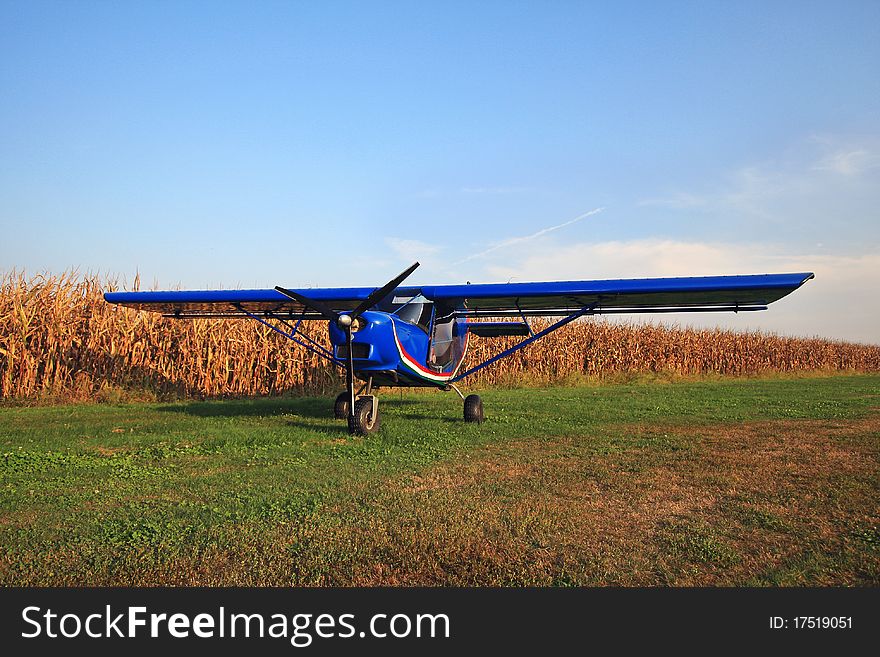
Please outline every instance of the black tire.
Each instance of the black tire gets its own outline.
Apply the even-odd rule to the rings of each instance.
[[[481,423],[485,420],[483,405],[482,401],[479,395],[473,394],[467,396],[464,401],[464,421],[469,422]]]
[[[341,392],[336,398],[334,405],[334,418],[340,420],[348,418],[350,401],[350,394],[347,392]]]
[[[373,403],[371,399],[366,398],[356,400],[353,414],[349,419],[349,433],[353,435],[360,435],[364,436],[378,431],[380,424],[380,418],[378,408],[378,404],[375,416],[373,418]]]

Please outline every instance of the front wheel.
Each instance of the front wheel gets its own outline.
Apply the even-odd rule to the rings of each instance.
[[[469,422],[482,423],[485,419],[482,400],[479,395],[473,394],[467,396],[464,401],[464,421]]]
[[[378,404],[374,415],[373,408],[373,400],[369,398],[363,398],[357,400],[354,407],[354,413],[349,418],[349,433],[353,435],[360,435],[365,436],[378,430],[380,425]]]

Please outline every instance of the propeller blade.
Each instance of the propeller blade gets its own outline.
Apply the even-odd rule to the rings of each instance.
[[[308,298],[298,293],[279,286],[275,286],[275,290],[292,299],[317,312],[327,319],[335,322],[340,315],[324,304]]]
[[[373,307],[399,286],[401,282],[405,279],[419,266],[420,262],[416,262],[381,288],[377,289],[368,296],[350,315],[352,319],[356,318],[366,311]]]
[[[353,419],[354,415],[355,396],[354,391],[354,371],[352,333],[352,323],[364,312],[376,305],[390,293],[420,265],[416,262],[381,288],[374,290],[352,313],[338,313],[324,304],[304,296],[294,291],[275,285],[275,290],[318,313],[335,324],[345,332],[347,348],[346,377],[346,384],[349,394],[349,418]],[[345,322],[340,321],[344,316]]]

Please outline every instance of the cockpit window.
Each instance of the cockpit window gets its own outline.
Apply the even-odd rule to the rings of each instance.
[[[401,304],[394,312],[399,318],[405,321],[419,326],[427,332],[430,322],[432,307],[432,302],[420,295],[406,299],[402,299],[397,296],[394,300],[396,306],[397,302]]]

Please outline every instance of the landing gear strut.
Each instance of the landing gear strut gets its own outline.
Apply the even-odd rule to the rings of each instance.
[[[348,391],[344,391],[337,396],[334,405],[334,415],[336,419],[347,419],[349,432],[352,435],[366,436],[379,430],[381,421],[378,405],[378,397],[373,393],[372,378],[367,381],[354,396],[355,400],[353,411],[350,411],[350,401],[352,394]],[[465,397],[455,386],[450,384],[445,390],[454,390],[463,400],[463,415],[466,422],[481,424],[485,419],[483,404],[479,395],[472,394]]]

